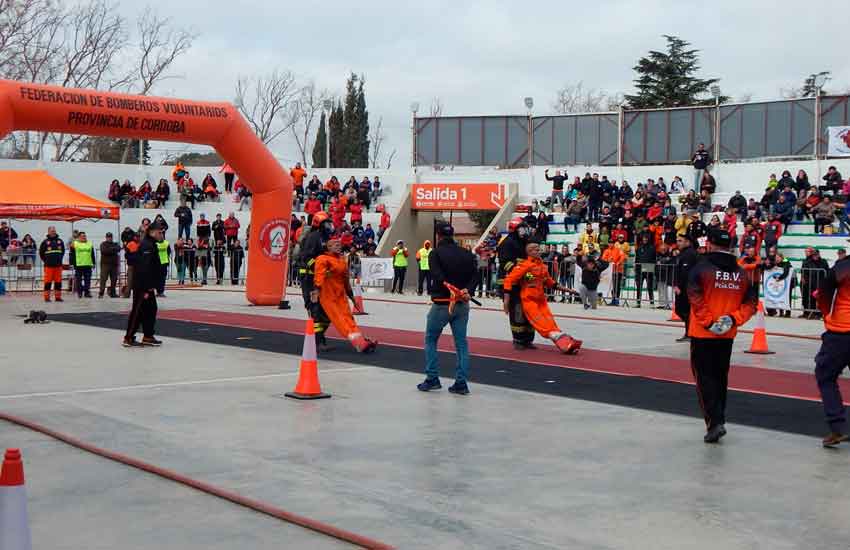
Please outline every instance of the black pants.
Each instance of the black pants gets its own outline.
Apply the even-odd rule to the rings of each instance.
[[[654,271],[650,270],[645,271],[641,269],[641,265],[636,268],[637,298],[637,304],[640,304],[644,281],[646,282],[649,299],[652,304],[654,301]]]
[[[232,173],[225,173],[225,191],[229,193],[232,192],[233,188],[234,178],[234,174]]]
[[[221,284],[224,277],[225,267],[225,261],[223,256],[219,257],[214,257],[214,269],[216,273],[216,280],[217,284]]]
[[[822,345],[815,358],[815,374],[818,386],[822,399],[826,420],[833,432],[844,433],[846,422],[846,410],[837,380],[843,371],[850,363],[850,333],[843,333],[825,332],[822,336]]]
[[[92,272],[92,266],[86,266],[84,267],[75,267],[75,283],[78,296],[89,295],[90,293],[90,288]]]
[[[519,289],[511,290],[509,301],[509,320],[513,341],[518,344],[527,345],[532,343],[534,339],[535,333],[534,329],[526,318],[523,312]]]
[[[152,338],[154,334],[156,318],[158,308],[155,293],[146,291],[138,288],[133,288],[133,304],[128,319],[128,326],[126,336],[129,340],[133,338],[141,325],[144,337],[148,338]]]
[[[400,267],[394,266],[394,275],[391,292],[395,292],[397,287],[399,293],[403,293],[406,272],[407,268],[405,267]]]
[[[683,321],[685,325],[685,335],[688,334],[690,307],[690,303],[685,293],[675,294],[674,309],[676,313]]]
[[[157,289],[157,294],[164,294],[166,281],[168,276],[168,272],[169,266],[168,264],[160,264],[160,274],[159,283]]]
[[[725,415],[731,355],[733,342],[731,338],[706,339],[702,338],[691,338],[691,365],[696,384],[697,392],[707,428],[709,429],[726,423]]]
[[[107,287],[107,281],[109,282],[108,291],[108,295],[113,298],[116,294],[116,285],[118,277],[119,267],[117,264],[105,264],[101,263],[100,268],[100,278],[99,295],[103,296]]]
[[[429,270],[424,270],[420,268],[418,275],[418,282],[417,291],[420,296],[423,292],[423,288],[424,286],[425,292],[430,293],[431,289],[431,283],[429,275]]]
[[[815,217],[814,222],[814,233],[823,233],[826,225],[832,225],[832,220],[827,219],[825,218],[821,218]]]

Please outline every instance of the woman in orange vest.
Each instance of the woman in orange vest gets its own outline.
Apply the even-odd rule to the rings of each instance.
[[[375,350],[377,343],[364,337],[354,319],[348,300],[354,301],[354,296],[349,281],[349,275],[347,261],[341,256],[342,246],[341,239],[333,238],[326,243],[327,253],[320,255],[314,265],[314,286],[318,294],[318,300],[325,315],[319,314],[315,320],[315,330],[317,334],[324,333],[331,323],[343,336],[347,338],[358,352],[369,353]]]
[[[537,332],[542,336],[553,341],[562,353],[571,354],[577,353],[582,344],[581,340],[574,339],[560,330],[554,319],[547,302],[546,289],[553,287],[568,293],[576,293],[575,291],[557,284],[550,274],[548,268],[541,258],[540,244],[532,241],[526,245],[527,259],[511,270],[504,280],[505,300],[506,309],[511,288],[521,284],[520,298],[524,315]]]

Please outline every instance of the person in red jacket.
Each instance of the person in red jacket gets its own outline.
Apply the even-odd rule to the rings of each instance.
[[[753,224],[748,222],[745,226],[744,232],[741,236],[739,245],[740,247],[740,254],[743,255],[746,249],[751,247],[755,249],[757,256],[760,256],[762,241],[762,235],[761,231],[753,226]]]
[[[727,231],[720,229],[714,229],[709,232],[707,246],[708,252],[690,271],[687,284],[687,296],[691,306],[688,329],[691,345],[691,366],[707,429],[704,439],[705,443],[716,443],[726,434],[725,423],[725,413],[732,346],[738,328],[746,323],[755,313],[758,303],[758,286],[752,282],[730,253],[731,239]]]
[[[846,409],[838,383],[838,378],[850,362],[850,257],[838,260],[821,281],[816,296],[817,306],[822,314],[826,331],[822,335],[822,344],[815,358],[815,376],[822,399],[826,420],[831,432],[821,440],[824,447],[833,447],[850,439],[846,433]]]
[[[238,232],[240,227],[240,223],[232,211],[224,222],[225,237],[226,237],[228,249],[232,248],[233,244],[238,238]]]
[[[391,223],[391,218],[386,208],[383,209],[379,223],[379,231],[377,237],[379,242],[384,233],[389,227]]]
[[[363,217],[363,207],[359,200],[355,198],[349,206],[350,216],[350,224],[353,225],[354,223],[359,221],[362,225]]]
[[[334,229],[338,229],[341,228],[344,222],[346,211],[344,204],[338,199],[334,199],[329,209]]]
[[[308,225],[312,223],[312,217],[317,213],[323,210],[322,202],[317,198],[316,194],[311,192],[308,199],[305,203],[304,208],[304,212],[308,215],[307,220]]]

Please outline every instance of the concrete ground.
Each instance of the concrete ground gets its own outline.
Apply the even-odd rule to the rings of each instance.
[[[850,504],[845,483],[850,447],[827,452],[812,438],[730,424],[730,434],[719,447],[702,444],[702,421],[686,417],[477,384],[469,397],[415,392],[418,375],[359,364],[320,360],[322,387],[335,395],[331,400],[296,402],[279,397],[294,386],[299,362],[296,356],[168,338],[162,349],[121,349],[119,331],[61,323],[29,327],[17,317],[42,303],[20,295],[0,298],[1,411],[35,421],[75,437],[400,548],[480,549],[625,548],[833,549],[850,547]],[[335,548],[347,545],[78,450],[0,421],[0,447],[22,447],[25,459],[34,544],[38,548]],[[666,323],[668,311],[603,309],[587,314],[576,306],[555,306],[556,313],[578,317],[558,320],[588,347],[662,357],[687,357],[687,345],[672,343],[682,326]],[[298,298],[290,311],[249,307],[238,292],[173,291],[159,303],[164,310],[182,308],[304,318]],[[740,336],[732,362],[810,373],[818,341],[770,336],[774,356],[746,356],[750,335]],[[363,325],[422,330],[426,309],[423,305],[368,300]],[[475,311],[469,328],[472,336],[508,339],[504,317],[496,311]],[[48,312],[126,310],[126,300],[70,300],[47,306]],[[769,319],[767,330],[817,336],[820,323]]]

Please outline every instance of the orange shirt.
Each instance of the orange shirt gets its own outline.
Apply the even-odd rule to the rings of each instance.
[[[601,259],[613,266],[615,272],[620,273],[624,272],[624,266],[626,257],[623,251],[616,246],[608,246],[603,253]]]
[[[687,295],[691,305],[690,321],[687,335],[698,338],[714,339],[723,338],[730,339],[736,336],[738,328],[747,322],[755,313],[758,302],[758,286],[751,283],[749,275],[737,263],[732,255],[720,252],[714,252],[704,256],[691,270],[687,286]],[[707,329],[718,319],[725,314],[733,318],[735,325],[724,335],[716,335]]]
[[[328,253],[318,256],[314,265],[314,285],[320,290],[320,299],[322,302],[331,301],[341,301],[344,305],[347,299],[348,275],[348,266],[346,260],[340,256]]]
[[[295,167],[290,171],[290,175],[293,179],[295,187],[302,187],[304,179],[308,173],[304,169],[299,167]]]
[[[850,261],[844,259],[837,261],[833,268],[828,271],[826,276],[821,283],[817,293],[817,305],[823,315],[825,327],[827,331],[839,333],[850,333]]]
[[[556,285],[554,280],[549,273],[548,266],[539,258],[528,258],[513,269],[510,272],[504,279],[504,291],[510,291],[513,286],[521,285],[521,291],[520,295],[521,299],[546,299],[545,292],[546,288]]]

